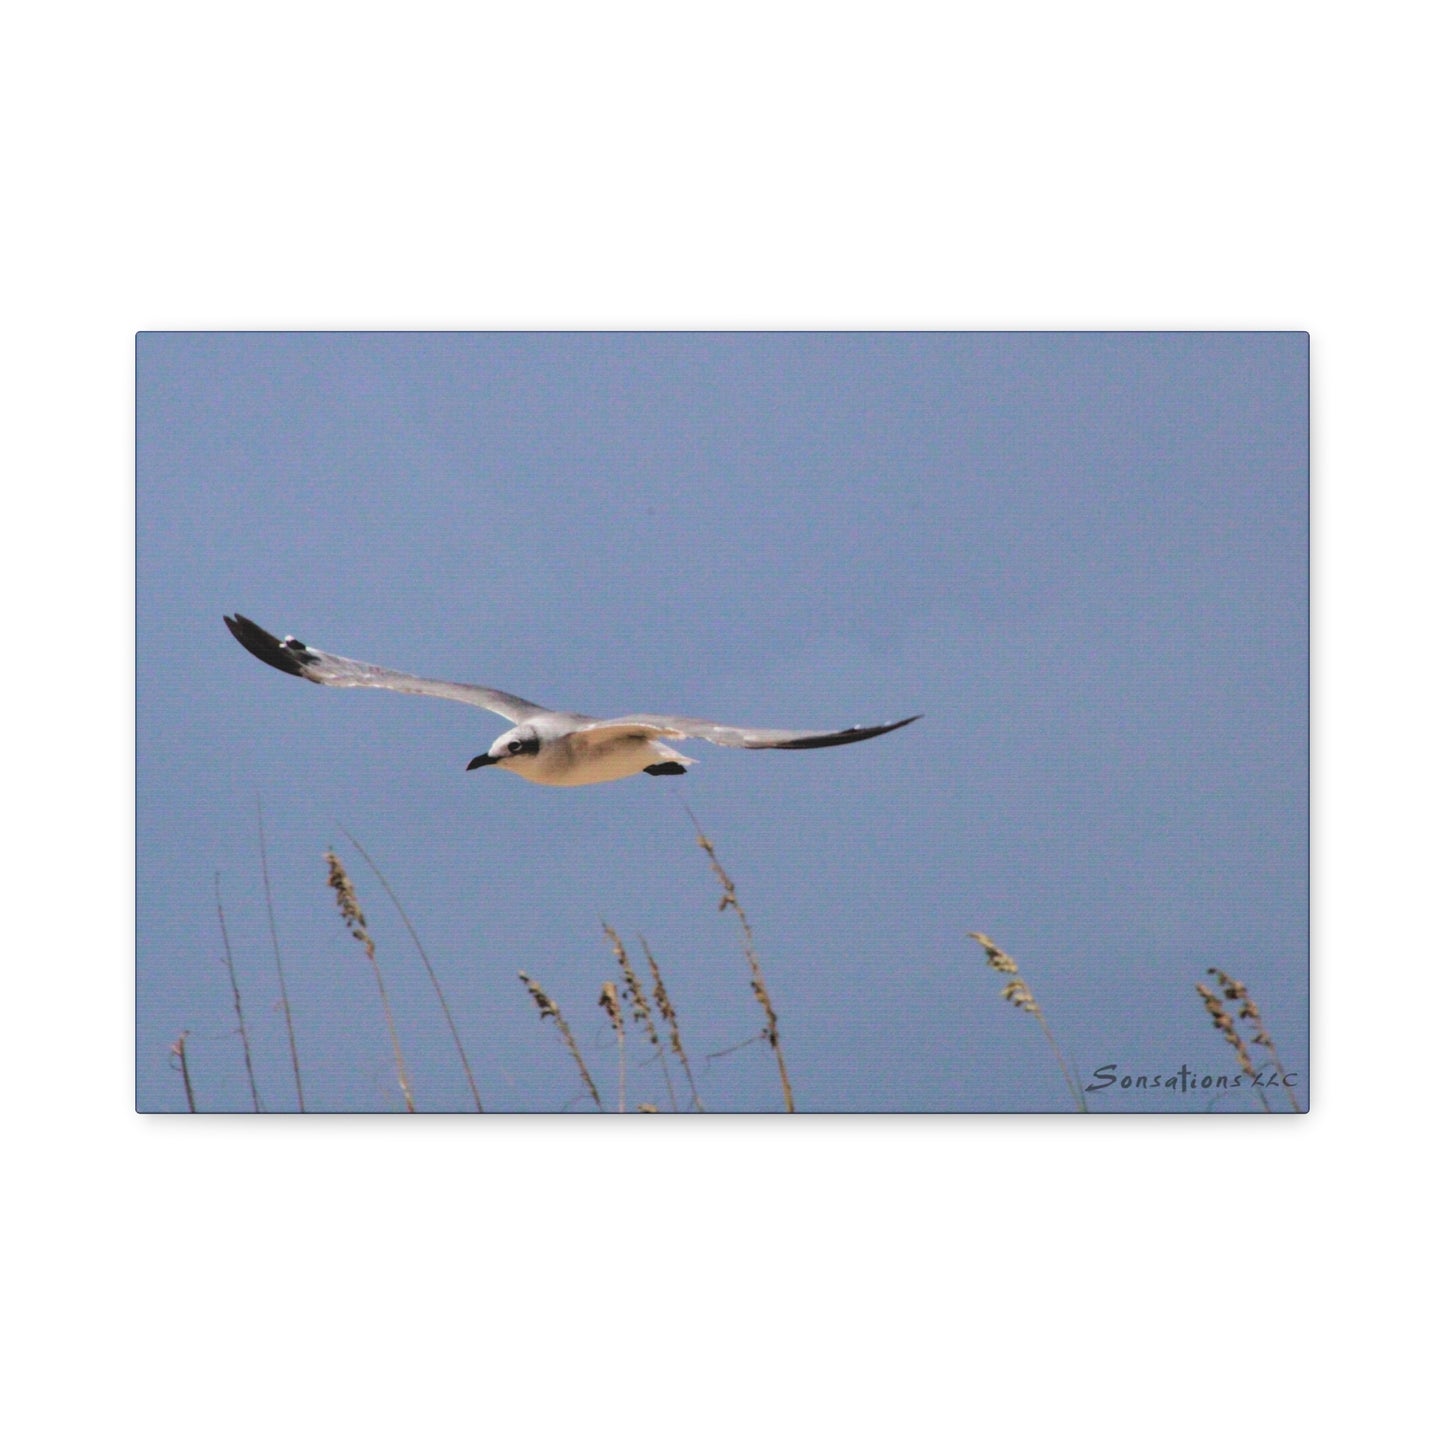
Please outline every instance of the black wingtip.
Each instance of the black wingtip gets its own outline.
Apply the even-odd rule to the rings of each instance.
[[[238,612],[234,617],[225,615],[224,620],[233,637],[252,655],[271,666],[290,675],[304,677],[305,673],[293,653],[280,640]]]
[[[830,735],[771,745],[788,750],[797,750],[838,746],[865,740],[891,732],[918,720],[924,715],[918,714],[895,722],[874,726],[856,726]]]

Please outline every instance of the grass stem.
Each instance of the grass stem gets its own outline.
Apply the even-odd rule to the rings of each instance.
[[[1079,1112],[1088,1112],[1084,1093],[1070,1072],[1061,1049],[1048,1026],[1037,1000],[1031,989],[1020,975],[1016,961],[1004,952],[985,934],[974,932],[968,935],[977,941],[984,950],[990,967],[1010,978],[1002,991],[1002,998],[1036,1018],[1055,1056],[1068,1089]]]
[[[724,890],[718,907],[720,912],[731,908],[738,917],[744,937],[744,950],[751,972],[752,990],[764,1012],[766,1021],[765,1035],[774,1053],[779,1071],[786,1112],[796,1113],[792,1090],[779,1038],[778,1021],[762,972],[749,922],[738,898],[734,883],[717,858],[713,845],[689,808],[688,813],[697,834],[697,842],[706,854],[714,873]]]
[[[171,1052],[178,1057],[180,1069],[182,1076],[189,1112],[196,1113],[197,1109],[188,1066],[186,1046],[187,1031],[183,1030],[171,1048]]]
[[[673,1112],[677,1112],[677,1103],[667,1063],[666,1051],[659,1037],[648,998],[632,966],[625,947],[617,934],[604,920],[602,926],[610,942],[624,979],[623,996],[630,1004],[634,1021],[641,1023],[650,1042],[657,1052]]]
[[[483,1107],[471,1067],[440,983],[427,954],[403,906],[384,875],[363,847],[346,829],[342,830],[376,876],[399,914],[422,960],[448,1026],[478,1113],[484,1112]]]
[[[599,1004],[607,1014],[617,1038],[619,1079],[618,1086],[618,1113],[626,1113],[625,1066],[625,1029],[621,1004],[615,982],[608,980],[603,983]]]
[[[1302,1112],[1297,1098],[1287,1081],[1288,1077],[1271,1035],[1265,1028],[1259,1010],[1242,982],[1215,966],[1205,970],[1217,979],[1225,999],[1238,1004],[1238,1019],[1255,1030],[1251,1042],[1269,1051],[1294,1113]],[[1225,1005],[1207,985],[1197,983],[1196,990],[1202,998],[1215,1028],[1220,1030],[1233,1048],[1238,1061],[1254,1085],[1260,1072],[1254,1062]],[[1267,1092],[1258,1095],[1265,1111],[1272,1112]]]
[[[692,1104],[697,1112],[706,1112],[695,1084],[687,1055],[683,1047],[676,1013],[663,981],[658,964],[645,938],[640,938],[654,984],[653,997],[663,1018],[669,1026],[671,1051],[679,1058],[692,1093]],[[668,1086],[670,1097],[673,1093],[669,1075]]]
[[[227,968],[243,1051],[245,1065],[254,1111],[258,1113],[262,1110],[255,1078],[248,1035],[242,1009],[242,1003],[236,976],[221,897],[220,875],[218,870],[214,876],[217,910],[224,948],[224,961]]]
[[[268,866],[263,820],[259,798],[257,798],[257,811],[263,884],[275,960],[295,1082],[299,1112],[306,1112],[293,1020],[279,946]]]
[[[538,1009],[541,1019],[552,1018],[567,1047],[598,1110],[603,1111],[599,1092],[587,1068],[571,1031],[555,1002],[524,972],[519,972],[519,977],[524,984]]]
[[[328,850],[325,856],[329,869],[328,884],[333,888],[344,924],[353,937],[362,943],[374,974],[394,1052],[398,1082],[408,1113],[416,1113],[416,1108],[393,1014],[373,944],[352,883],[334,850]]]

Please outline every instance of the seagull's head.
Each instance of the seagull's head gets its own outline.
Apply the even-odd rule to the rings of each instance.
[[[468,763],[467,770],[493,765],[509,767],[521,761],[536,757],[540,750],[542,741],[540,735],[535,727],[523,724],[505,733],[496,740],[486,752],[475,757]]]

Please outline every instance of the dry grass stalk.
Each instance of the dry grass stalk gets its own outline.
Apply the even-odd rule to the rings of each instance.
[[[787,1113],[795,1112],[794,1100],[778,1035],[778,1019],[765,983],[754,945],[751,928],[737,895],[735,885],[718,860],[713,845],[703,832],[690,808],[688,814],[697,832],[697,842],[707,855],[713,871],[724,891],[718,906],[721,912],[730,908],[737,914],[744,936],[744,950],[751,972],[752,990],[764,1012],[766,1021],[764,1035],[772,1048],[777,1062]]]
[[[1211,1018],[1214,1027],[1222,1032],[1234,1051],[1237,1060],[1243,1070],[1253,1079],[1258,1072],[1242,1039],[1235,1028],[1232,1017],[1222,1001],[1206,984],[1196,984],[1196,990],[1200,995]]]
[[[1001,993],[1005,1001],[1036,1018],[1056,1058],[1071,1096],[1080,1112],[1087,1112],[1086,1100],[1083,1093],[1071,1075],[1061,1050],[1048,1026],[1037,1000],[1030,987],[1020,975],[1016,961],[1002,950],[985,934],[973,932],[968,935],[976,940],[985,951],[988,965],[1008,979]]]
[[[376,876],[399,914],[420,956],[437,997],[462,1065],[477,1112],[484,1112],[473,1073],[440,983],[423,946],[404,908],[387,880],[359,842],[348,831],[347,836]]]
[[[584,1061],[571,1031],[555,1002],[524,972],[519,972],[519,977],[524,984],[538,1009],[542,1019],[552,1018],[566,1045],[598,1110],[602,1110],[600,1095]]]
[[[1238,1019],[1255,1030],[1250,1042],[1268,1050],[1282,1082],[1288,1077],[1271,1035],[1265,1028],[1259,1011],[1243,983],[1215,966],[1205,970],[1218,980],[1225,999],[1238,1004]],[[1224,1004],[1206,985],[1198,984],[1196,989],[1204,1000],[1215,1027],[1221,1031],[1232,1046],[1242,1067],[1255,1079],[1259,1071],[1253,1063],[1247,1049]],[[1300,1112],[1299,1102],[1287,1081],[1283,1086],[1295,1112]],[[1270,1108],[1267,1095],[1262,1092],[1260,1096],[1266,1110]]]
[[[624,979],[622,995],[630,1003],[633,1020],[641,1023],[650,1042],[657,1051],[673,1111],[677,1111],[676,1099],[667,1065],[666,1052],[660,1040],[649,1000],[631,964],[625,947],[614,930],[604,921],[602,926],[610,942]]]
[[[1221,1031],[1235,1052],[1236,1059],[1243,1071],[1254,1081],[1258,1072],[1243,1041],[1235,1028],[1231,1015],[1219,997],[1205,984],[1196,984],[1196,989],[1203,1001],[1215,1028]],[[1272,1112],[1267,1096],[1262,1093],[1259,1097],[1265,1111]]]
[[[241,998],[237,981],[221,898],[219,871],[214,876],[217,909],[224,948],[224,959],[232,989],[233,1003],[238,1020],[238,1029],[242,1043],[245,1066],[253,1103],[253,1111],[258,1113],[262,1111],[255,1079],[248,1035],[243,1015]]]
[[[188,1065],[185,1040],[188,1036],[188,1031],[183,1031],[171,1047],[172,1054],[178,1057],[189,1111],[196,1114],[197,1110]]]
[[[621,1001],[615,984],[610,980],[604,982],[598,1003],[606,1013],[617,1037],[619,1054],[618,1113],[625,1113],[625,1031]]]
[[[292,1015],[279,946],[268,866],[262,813],[258,797],[257,806],[258,828],[264,892],[280,990],[281,999],[294,1075],[299,1111],[306,1112]]]
[[[373,943],[352,882],[334,851],[329,849],[324,856],[329,868],[328,883],[335,893],[339,910],[344,923],[353,937],[363,944],[368,959],[371,964],[381,1000],[394,1052],[398,1081],[408,1113],[416,1112],[410,1084],[392,1011]]]
[[[622,997],[628,1001],[634,1021],[642,1023],[650,1042],[657,1047],[661,1047],[654,1023],[650,1005],[627,955],[626,949],[616,932],[604,921],[602,925],[623,975],[624,983],[621,991]]]
[[[692,1092],[692,1102],[697,1111],[705,1112],[692,1075],[689,1061],[682,1044],[676,1013],[666,989],[657,963],[645,939],[641,940],[654,983],[653,997],[663,1018],[668,1023],[670,1034],[670,1047],[680,1060]],[[669,1077],[668,1086],[671,1095],[671,1085]]]

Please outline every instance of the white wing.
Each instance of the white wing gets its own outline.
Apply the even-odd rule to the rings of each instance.
[[[341,687],[368,687],[453,700],[489,710],[515,723],[525,722],[550,710],[509,693],[474,685],[426,679],[312,649],[293,637],[278,639],[239,613],[223,620],[238,642],[260,660],[281,671],[323,685]]]
[[[852,743],[881,735],[918,720],[919,715],[875,726],[855,726],[842,730],[826,732],[735,727],[695,718],[668,715],[636,714],[620,718],[599,720],[579,730],[584,732],[598,728],[622,728],[629,725],[655,731],[660,736],[697,738],[724,747],[755,749],[799,749],[827,747]]]

